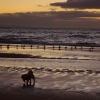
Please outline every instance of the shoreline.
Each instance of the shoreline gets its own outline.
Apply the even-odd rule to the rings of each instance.
[[[12,100],[10,99],[17,100],[64,100],[100,100],[100,69],[94,70],[90,67],[89,66],[90,70],[88,70],[88,64],[95,63],[98,64],[97,68],[98,68],[100,59],[98,55],[100,53],[96,52],[89,52],[68,51],[63,51],[63,52],[54,50],[56,51],[54,53],[53,49],[52,52],[48,50],[49,51],[41,50],[32,50],[32,52],[28,51],[25,49],[21,49],[22,50],[21,53],[19,49],[18,53],[17,51],[10,49],[8,50],[3,48],[0,52],[0,57],[1,62],[0,69],[0,99],[3,100]],[[31,86],[27,86],[29,87],[22,85],[24,84],[21,78],[21,74],[26,73],[30,66],[33,71],[36,78],[36,82],[35,87]],[[50,59],[51,59],[51,53],[54,57],[56,56],[61,57],[65,57],[65,55],[70,58],[70,56],[72,60],[65,60],[63,59],[62,61],[57,59],[57,60],[58,61],[53,64],[54,60],[40,59],[40,61],[37,59],[30,59],[32,56],[33,53],[33,58],[40,57],[40,55],[43,59],[44,55],[45,57],[49,57],[50,55]],[[78,61],[81,63],[76,64],[77,67],[80,64],[80,69],[75,68],[75,65],[76,61],[77,63],[76,57],[84,57],[80,59],[86,58],[84,59],[86,60],[80,60]],[[71,62],[72,64],[72,65],[74,69],[71,69]],[[92,57],[96,58],[94,62],[94,60]],[[63,67],[61,66],[64,64],[65,64]],[[22,52],[26,50],[26,52]],[[73,53],[73,57],[72,59],[72,55]],[[54,65],[55,66],[57,67],[54,68]],[[91,66],[94,67],[94,66],[95,65]],[[44,62],[42,61],[45,60]],[[44,63],[43,65],[41,64]],[[59,68],[58,66],[59,63]],[[88,53],[88,57],[87,55]]]

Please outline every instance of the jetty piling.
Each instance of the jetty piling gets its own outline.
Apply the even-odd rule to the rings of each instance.
[[[2,49],[2,45],[0,45],[0,49]]]
[[[31,48],[32,50],[32,45],[30,46]]]
[[[16,45],[16,49],[18,49],[18,45]]]
[[[58,50],[61,50],[61,46],[57,47],[60,49]]]
[[[39,45],[38,44],[37,49],[39,49]]]
[[[55,47],[53,45],[53,51]]]
[[[76,49],[77,49],[76,45],[75,48]]]
[[[44,44],[44,49],[45,51],[46,47]]]
[[[7,49],[9,49],[9,46],[11,45],[7,45]]]
[[[67,46],[66,45],[65,50],[67,50]]]

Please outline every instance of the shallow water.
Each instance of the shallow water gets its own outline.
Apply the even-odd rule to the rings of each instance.
[[[20,58],[16,58],[16,55],[14,58],[8,57],[10,58],[6,57],[4,58],[0,58],[0,66],[9,67],[15,67],[26,68],[24,67],[29,68],[39,68],[56,70],[57,69],[63,70],[64,69],[81,70],[100,70],[100,52],[96,52],[96,51],[89,52],[88,50],[84,51],[78,50],[55,50],[45,49],[47,50],[39,49],[22,49],[10,48],[8,51],[7,48],[2,48],[0,52],[2,53],[6,53],[21,54],[28,54],[32,56],[33,57]]]

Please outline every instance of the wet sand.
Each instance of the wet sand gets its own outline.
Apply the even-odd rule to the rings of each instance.
[[[32,86],[25,86],[23,80],[22,82],[21,76],[23,73],[27,73],[28,69],[29,68],[6,67],[0,66],[0,100],[12,100],[10,99],[17,100],[56,100],[100,100],[100,71],[88,70],[80,70],[62,69],[63,70],[58,69],[52,70],[54,69],[37,68],[34,68],[32,69],[36,78],[36,83],[34,87]],[[8,53],[4,52],[2,53],[1,51],[0,56],[0,57],[9,58],[9,57],[14,58],[27,58],[29,57],[30,59],[30,55],[24,54],[17,54],[9,52]],[[37,56],[36,54],[35,56]]]
[[[10,53],[0,53],[0,57],[5,58],[30,58],[32,56],[27,54],[22,54]]]
[[[10,99],[17,100],[55,100],[53,99],[58,100],[100,100],[100,91],[99,80],[100,82],[98,75],[94,74],[88,74],[88,73],[85,75],[81,73],[73,74],[75,73],[63,73],[55,72],[57,73],[45,72],[37,71],[33,70],[34,72],[35,78],[36,76],[36,81],[35,86],[28,86],[24,85],[24,84],[21,78],[21,74],[26,73],[27,69],[8,68],[3,68],[1,69],[0,70],[0,100],[12,100]],[[93,81],[97,81],[95,82],[93,84]]]

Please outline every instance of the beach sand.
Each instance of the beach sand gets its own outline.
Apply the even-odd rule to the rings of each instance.
[[[100,71],[98,70],[87,70],[83,69],[81,70],[75,69],[77,70],[67,69],[57,69],[53,70],[52,68],[50,69],[43,67],[45,68],[32,68],[33,71],[36,78],[36,81],[35,86],[25,86],[24,82],[22,81],[21,76],[23,73],[27,73],[28,69],[29,68],[19,67],[20,68],[14,67],[6,67],[2,65],[7,62],[3,62],[0,66],[0,100],[100,100]],[[12,52],[9,51],[7,54],[6,52],[0,53],[1,57],[2,58],[10,58],[10,56],[13,60],[14,56],[16,58],[30,58],[30,57],[34,58],[33,56],[25,54],[16,54]],[[89,53],[91,52],[86,52],[86,56]],[[98,52],[96,56],[97,56],[99,59]],[[42,53],[44,57],[44,52],[44,50]],[[67,55],[67,57],[70,52],[66,52],[68,53]],[[59,55],[62,57],[65,55]],[[37,56],[38,59],[38,55],[34,55]],[[52,53],[48,54],[49,55],[52,55],[50,54]],[[59,54],[58,52],[56,55]],[[73,52],[74,54],[75,54],[75,52]],[[46,58],[47,54],[45,56]],[[16,60],[15,58],[14,62]],[[95,55],[94,53],[93,56]],[[99,60],[98,63],[99,65]],[[77,53],[76,51],[76,55]],[[88,59],[90,59],[89,57]],[[73,61],[72,59],[71,61]],[[9,63],[11,63],[10,61]],[[16,64],[15,62],[14,64]],[[57,66],[56,64],[55,66]],[[87,60],[87,57],[86,58]]]
[[[99,77],[96,77],[100,74],[97,75],[93,73],[94,74],[85,74],[79,73],[75,74],[71,73],[61,73],[57,72],[55,73],[51,72],[47,72],[35,71],[34,69],[34,74],[36,78],[36,81],[35,86],[26,86],[23,82],[21,78],[21,74],[26,73],[27,69],[8,68],[1,68],[0,71],[0,100],[36,100],[100,100],[100,88],[99,84],[100,82]],[[94,84],[93,82],[94,80]]]

